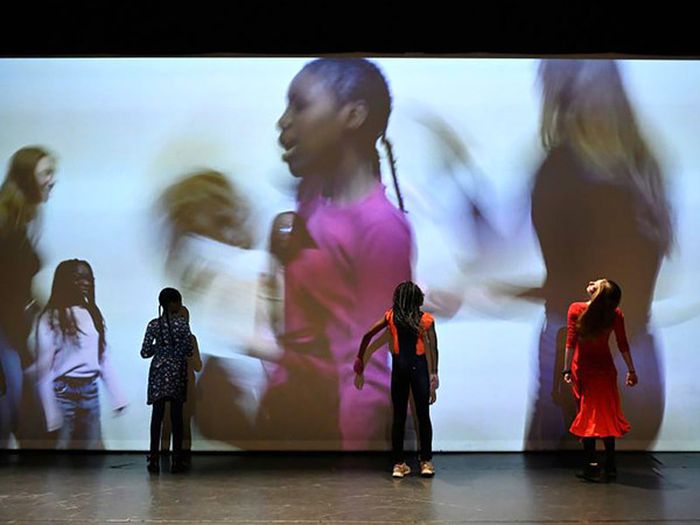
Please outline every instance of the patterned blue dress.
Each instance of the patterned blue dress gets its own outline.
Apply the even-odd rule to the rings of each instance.
[[[153,358],[149,372],[147,404],[151,404],[159,400],[173,400],[186,401],[188,364],[187,358],[192,355],[193,349],[192,337],[188,322],[185,317],[179,314],[171,314],[169,326],[165,315],[150,321],[147,327],[140,355],[144,358]]]

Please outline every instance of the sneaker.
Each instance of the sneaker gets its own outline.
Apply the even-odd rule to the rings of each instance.
[[[392,475],[393,478],[402,478],[410,473],[411,471],[410,467],[405,463],[396,464],[394,465]]]
[[[433,465],[430,461],[422,461],[420,464],[420,473],[421,477],[433,477],[435,474],[435,469]]]

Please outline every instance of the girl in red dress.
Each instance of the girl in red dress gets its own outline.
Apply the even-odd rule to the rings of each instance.
[[[572,386],[578,405],[577,415],[569,430],[582,439],[586,462],[580,477],[592,481],[599,481],[601,473],[596,457],[596,438],[603,439],[606,453],[605,472],[608,479],[616,477],[615,454],[615,438],[620,437],[632,429],[622,412],[617,383],[617,373],[608,344],[610,335],[614,331],[618,347],[627,366],[626,386],[634,386],[638,382],[625,332],[623,312],[618,308],[621,298],[621,288],[612,280],[600,279],[588,283],[587,292],[591,298],[589,302],[576,302],[571,304],[568,311],[567,338],[565,359],[564,380]]]

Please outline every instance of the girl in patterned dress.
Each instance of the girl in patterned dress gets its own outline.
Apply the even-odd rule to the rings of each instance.
[[[188,321],[186,316],[182,315],[182,298],[180,293],[172,288],[164,288],[159,295],[159,317],[148,323],[141,351],[142,358],[152,358],[149,372],[147,404],[153,405],[150,436],[150,454],[148,460],[148,470],[156,474],[159,470],[158,459],[161,433],[166,401],[170,402],[173,441],[172,445],[173,455],[171,472],[179,472],[183,471],[182,450],[183,428],[183,404],[186,400],[188,364],[187,358],[193,354],[193,343]]]

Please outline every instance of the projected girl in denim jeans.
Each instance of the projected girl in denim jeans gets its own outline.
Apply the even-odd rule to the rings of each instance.
[[[92,269],[86,261],[73,259],[61,262],[56,269],[50,298],[40,317],[37,329],[37,342],[39,381],[38,387],[44,409],[48,431],[58,431],[57,448],[101,448],[100,404],[97,379],[101,378],[111,397],[113,410],[120,413],[127,405],[110,358],[111,351],[108,347],[105,335],[106,328],[103,316],[95,301],[95,289]]]
[[[0,288],[2,294],[0,304],[0,448],[10,448],[12,435],[19,440],[20,408],[23,404],[24,376],[31,360],[27,342],[37,307],[32,292],[32,281],[41,268],[41,260],[36,248],[36,224],[41,206],[48,200],[55,183],[56,160],[50,152],[43,147],[32,146],[19,149],[11,158],[6,176],[0,186]]]

